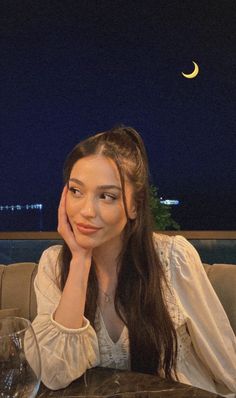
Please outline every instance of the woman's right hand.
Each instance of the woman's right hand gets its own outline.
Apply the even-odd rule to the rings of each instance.
[[[66,198],[68,190],[68,186],[65,186],[62,192],[62,193],[58,209],[58,226],[57,230],[68,246],[70,250],[72,255],[72,259],[75,258],[79,257],[81,260],[81,257],[86,258],[91,260],[92,254],[92,249],[86,249],[80,246],[78,242],[77,242],[69,221],[66,211]]]
[[[92,249],[86,249],[80,246],[76,239],[70,224],[66,211],[66,198],[68,190],[66,185],[63,190],[58,210],[58,231],[70,249],[72,256],[68,275],[66,281],[59,304],[54,314],[54,320],[65,327],[72,329],[77,329],[83,326],[84,318],[84,312],[86,297],[88,278],[91,265],[92,253]]]

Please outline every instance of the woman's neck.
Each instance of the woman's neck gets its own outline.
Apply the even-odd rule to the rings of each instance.
[[[116,240],[111,240],[93,250],[93,257],[97,268],[101,269],[104,272],[108,274],[113,272],[117,270],[118,260],[122,247],[122,244],[121,239],[114,239]]]
[[[93,255],[94,260],[98,279],[99,287],[105,291],[110,290],[115,290],[117,282],[118,266],[118,260],[122,245],[121,246],[121,242],[116,240],[115,242],[110,241],[106,244],[95,249],[94,248]]]

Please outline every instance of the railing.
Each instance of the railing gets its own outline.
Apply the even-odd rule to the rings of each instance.
[[[7,264],[19,262],[29,262],[31,261],[38,262],[41,256],[42,252],[50,246],[63,243],[60,236],[56,231],[42,232],[30,232],[19,231],[17,232],[0,232],[0,264]],[[172,235],[182,235],[190,241],[198,252],[203,262],[211,264],[216,263],[223,263],[236,264],[236,231],[158,231],[161,233]]]
[[[155,231],[163,234],[172,235],[181,235],[189,239],[219,239],[236,240],[236,231]],[[25,239],[34,240],[50,240],[61,239],[60,235],[56,231],[34,232],[36,231],[29,232],[19,231],[17,232],[0,232],[0,240],[17,240],[22,239],[27,240]]]

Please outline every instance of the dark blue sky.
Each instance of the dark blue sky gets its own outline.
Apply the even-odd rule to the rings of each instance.
[[[180,198],[186,211],[187,220],[183,221],[183,226],[194,228],[191,218],[194,212],[199,219],[197,230],[202,225],[204,229],[236,229],[234,199],[236,194],[235,173],[236,168],[235,141],[236,120],[235,111],[236,82],[235,29],[236,1],[232,0],[222,1],[167,1],[117,1],[22,1],[4,0],[0,4],[1,26],[1,137],[0,204],[9,204],[42,202],[47,210],[45,223],[46,229],[55,229],[56,209],[61,188],[61,172],[65,156],[74,145],[88,134],[107,129],[118,123],[128,124],[136,128],[142,134],[148,150],[153,181],[159,188],[160,195]],[[181,71],[188,73],[193,70],[192,59],[199,63],[200,73],[195,79],[186,79],[181,75]]]

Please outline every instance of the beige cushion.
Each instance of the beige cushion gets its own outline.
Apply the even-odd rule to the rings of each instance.
[[[1,309],[18,308],[21,310],[20,315],[21,316],[28,319],[33,320],[36,315],[36,300],[33,283],[37,270],[37,265],[34,263],[18,263],[14,264],[10,264],[6,266],[0,264],[0,282],[1,286],[0,307]]]
[[[16,317],[21,316],[21,312],[19,308],[10,308],[6,309],[0,309],[0,319],[2,319],[6,317],[16,316],[18,316]]]
[[[210,265],[204,264],[205,269],[209,279],[221,302],[229,319],[235,334],[236,334],[236,265],[226,264],[216,264]]]

